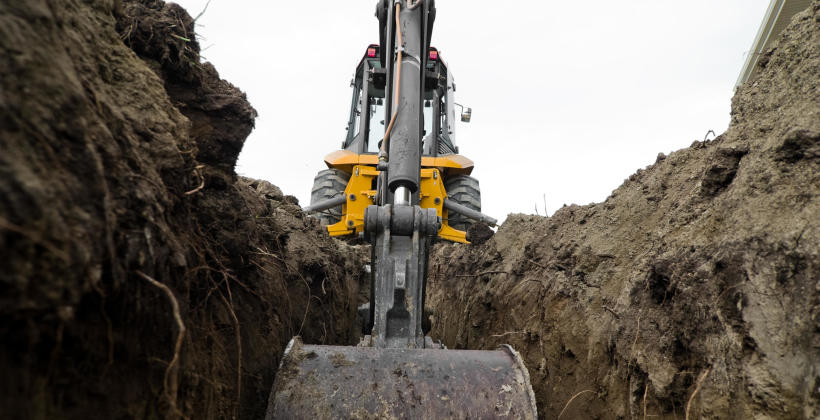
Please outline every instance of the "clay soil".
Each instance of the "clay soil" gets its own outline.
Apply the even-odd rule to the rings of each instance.
[[[633,174],[601,204],[565,206],[550,217],[511,215],[490,241],[474,246],[439,245],[431,262],[428,304],[437,309],[432,335],[454,348],[491,349],[508,342],[523,353],[536,392],[540,417],[619,419],[666,418],[786,419],[820,418],[820,74],[820,2],[816,1],[797,17],[761,61],[758,78],[739,89],[733,101],[731,129],[713,141],[701,142],[657,159],[656,163]]]

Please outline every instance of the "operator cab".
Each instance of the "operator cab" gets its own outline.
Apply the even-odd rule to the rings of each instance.
[[[382,64],[380,45],[371,44],[358,66],[351,84],[353,91],[346,138],[341,148],[360,154],[374,154],[378,152],[391,116],[387,114],[386,94],[385,90],[387,73]],[[431,47],[428,52],[425,75],[423,102],[423,156],[438,156],[459,153],[455,141],[455,104],[453,94],[456,85],[437,49]]]

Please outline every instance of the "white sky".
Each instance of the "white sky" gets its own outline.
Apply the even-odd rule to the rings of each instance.
[[[474,108],[471,124],[458,123],[457,140],[461,153],[476,162],[474,174],[481,182],[484,212],[501,220],[515,212],[544,214],[544,199],[550,215],[563,204],[601,202],[633,172],[654,162],[658,152],[669,153],[702,139],[710,128],[719,134],[727,128],[734,85],[770,0],[625,0],[555,1],[533,0],[505,1],[437,0],[438,13],[432,41],[449,65],[457,84],[456,101]],[[213,62],[221,76],[245,91],[260,115],[239,159],[237,173],[270,181],[307,206],[315,172],[325,168],[323,156],[338,149],[345,135],[351,92],[349,81],[369,43],[378,43],[378,23],[374,15],[376,0],[328,1],[213,0],[197,23],[204,59]],[[176,0],[194,17],[202,11],[207,0]]]

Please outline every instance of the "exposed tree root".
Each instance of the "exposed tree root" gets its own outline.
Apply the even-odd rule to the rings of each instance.
[[[171,289],[167,286],[138,270],[135,273],[154,286],[162,290],[167,296],[172,306],[173,315],[178,329],[177,337],[175,343],[173,356],[171,361],[166,368],[163,383],[167,399],[172,410],[181,417],[185,417],[177,407],[176,403],[176,399],[178,384],[178,367],[179,357],[185,334],[186,328],[182,319],[178,302]]]
[[[561,420],[560,419],[566,410],[567,409],[574,399],[583,394],[588,392],[592,392],[594,391],[587,389],[589,390],[584,390],[577,393],[571,398],[567,402],[557,418],[557,419]]]
[[[686,406],[685,415],[685,420],[689,420],[690,408],[692,402],[699,391],[705,379],[710,372],[710,368],[707,368],[699,377],[697,381],[696,386],[692,394],[689,398]]]

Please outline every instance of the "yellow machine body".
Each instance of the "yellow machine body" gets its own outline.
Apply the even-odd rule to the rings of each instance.
[[[350,174],[351,176],[345,191],[346,201],[342,206],[342,216],[339,222],[327,227],[329,234],[333,236],[357,235],[364,231],[364,217],[366,208],[374,203],[376,192],[373,186],[380,172],[377,170],[378,158],[376,154],[359,154],[346,150],[339,150],[326,156],[325,162],[329,168],[341,170]],[[420,200],[419,205],[423,208],[434,208],[443,222],[438,234],[440,238],[455,242],[468,243],[465,231],[455,229],[448,224],[448,210],[443,207],[444,201],[447,196],[444,180],[451,176],[468,175],[473,171],[474,163],[469,159],[457,153],[443,156],[433,157],[428,156],[422,157],[420,179]]]

